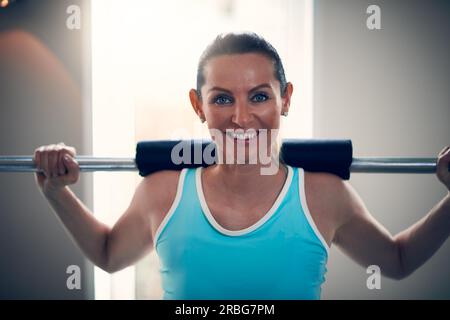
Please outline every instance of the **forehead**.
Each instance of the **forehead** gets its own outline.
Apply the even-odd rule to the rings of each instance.
[[[263,54],[255,53],[246,53],[244,54],[239,54],[223,55],[212,58],[207,62],[204,69],[205,83],[206,86],[220,86],[228,88],[231,88],[242,85],[254,86],[264,83],[271,83],[276,81],[274,70],[274,66],[271,59]]]

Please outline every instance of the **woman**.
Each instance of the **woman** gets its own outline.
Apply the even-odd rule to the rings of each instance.
[[[372,217],[350,184],[331,174],[306,172],[301,168],[293,168],[277,162],[276,137],[281,115],[288,116],[293,86],[285,80],[283,66],[275,49],[255,33],[219,35],[200,58],[197,79],[197,89],[189,92],[191,104],[202,122],[206,122],[222,156],[234,156],[233,161],[197,169],[158,172],[143,179],[137,188],[129,207],[112,229],[96,220],[91,213],[76,197],[67,186],[78,181],[79,173],[75,149],[61,144],[41,147],[35,150],[36,166],[44,171],[35,175],[39,187],[74,239],[89,259],[108,272],[114,272],[131,265],[155,247],[160,258],[165,299],[319,299],[326,268],[329,247],[334,243],[360,265],[378,265],[385,276],[397,279],[404,278],[423,264],[448,237],[450,230],[450,192],[422,220],[393,237]],[[264,164],[254,157],[256,152],[249,147],[265,130],[269,131],[268,139],[259,139],[258,149],[267,148],[276,169],[272,174],[261,174]],[[448,146],[441,151],[437,164],[437,177],[450,191],[450,175],[447,169],[450,161],[450,152]],[[244,151],[245,164],[236,164],[239,151]]]

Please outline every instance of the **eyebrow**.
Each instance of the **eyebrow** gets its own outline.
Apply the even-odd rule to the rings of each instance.
[[[223,88],[215,86],[215,87],[210,88],[208,91],[208,93],[212,91],[222,91],[231,94],[232,92],[230,90]],[[267,88],[271,89],[271,87],[268,83],[264,83],[264,84],[259,85],[251,89],[250,92],[252,92],[262,88]]]

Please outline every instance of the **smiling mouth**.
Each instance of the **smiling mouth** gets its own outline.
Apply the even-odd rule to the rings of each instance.
[[[251,129],[243,133],[243,130],[237,130],[239,132],[236,132],[236,130],[228,130],[226,131],[226,135],[231,138],[235,140],[242,141],[247,141],[251,140],[255,138],[259,135],[259,130]]]

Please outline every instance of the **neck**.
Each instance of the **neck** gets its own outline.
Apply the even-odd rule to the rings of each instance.
[[[280,163],[281,164],[272,163],[271,174],[262,174],[264,168],[267,168],[267,165],[252,164],[240,165],[235,164],[231,165],[223,164],[216,165],[209,168],[212,179],[215,184],[219,185],[226,190],[237,195],[247,195],[252,192],[257,192],[261,190],[265,190],[269,185],[273,185],[275,181],[279,179],[284,181],[287,177],[287,167]]]

